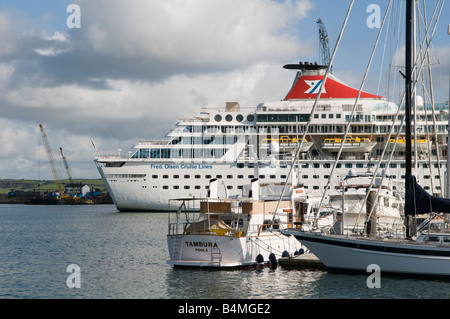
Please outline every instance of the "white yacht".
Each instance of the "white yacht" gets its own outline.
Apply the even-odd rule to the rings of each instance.
[[[303,247],[294,236],[281,234],[281,228],[294,227],[301,220],[305,212],[297,209],[307,196],[301,188],[292,189],[285,200],[273,200],[264,198],[261,189],[258,179],[253,180],[249,193],[250,197],[242,197],[234,199],[226,198],[218,198],[218,179],[212,179],[210,186],[208,198],[191,198],[171,199],[170,203],[179,202],[178,210],[168,214],[168,230],[167,239],[170,258],[167,263],[176,266],[201,267],[217,267],[221,268],[255,266],[267,264],[276,266],[279,258],[293,256],[300,251]],[[194,209],[193,202],[200,202],[199,210]]]
[[[198,115],[188,119],[180,119],[165,141],[144,141],[137,143],[128,155],[97,155],[95,162],[116,206],[119,211],[166,211],[170,197],[202,197],[211,178],[219,179],[222,197],[241,195],[244,185],[248,185],[252,179],[257,178],[263,183],[285,183],[298,143],[304,142],[295,163],[294,172],[309,194],[321,194],[328,180],[337,155],[336,147],[343,139],[347,124],[351,121],[350,136],[345,141],[345,146],[333,176],[346,176],[350,168],[360,175],[377,165],[381,155],[390,156],[392,152],[383,152],[384,145],[397,136],[403,136],[402,118],[404,114],[403,107],[374,94],[362,92],[355,106],[358,90],[347,85],[332,74],[328,76],[314,113],[312,109],[327,66],[308,63],[284,65],[286,69],[293,69],[297,71],[294,83],[283,100],[272,102],[265,102],[250,108],[242,107],[236,102],[227,102],[225,108],[204,108]],[[448,110],[444,104],[434,103],[435,113],[430,112],[429,105],[418,105],[416,129],[423,135],[428,134],[432,145],[418,149],[417,175],[420,183],[430,193],[440,195],[444,190],[444,174],[446,165]],[[404,151],[400,148],[393,152],[389,167],[380,166],[389,170],[392,178],[404,179]],[[393,123],[395,136],[389,135]],[[302,141],[307,124],[310,128]],[[357,109],[352,115],[353,106]],[[398,116],[394,124],[396,112]]]

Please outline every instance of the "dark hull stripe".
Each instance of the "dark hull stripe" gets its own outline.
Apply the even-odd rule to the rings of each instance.
[[[397,247],[393,247],[388,245],[384,246],[380,245],[375,245],[364,243],[335,240],[324,238],[319,236],[315,237],[305,236],[295,234],[294,236],[301,242],[303,242],[307,246],[306,241],[318,243],[336,246],[352,248],[371,251],[385,252],[392,253],[412,255],[432,256],[441,257],[450,257],[450,247],[437,247],[434,249],[428,249],[421,246],[417,248]]]

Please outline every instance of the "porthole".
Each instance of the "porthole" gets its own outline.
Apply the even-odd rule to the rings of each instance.
[[[236,117],[236,119],[239,123],[240,122],[243,120],[243,116],[240,114],[239,113]]]
[[[214,118],[216,122],[220,122],[222,120],[222,116],[218,114],[217,115],[216,114]]]
[[[227,114],[225,118],[227,122],[228,122],[232,121],[233,117],[231,116],[233,115]]]
[[[247,121],[252,122],[253,122],[255,118],[253,114],[249,114],[247,117]]]

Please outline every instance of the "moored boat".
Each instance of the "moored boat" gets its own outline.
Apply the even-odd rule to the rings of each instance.
[[[213,179],[211,187],[212,192],[209,197],[200,199],[190,198],[173,199],[172,201],[181,203],[176,213],[169,213],[169,229],[167,237],[170,259],[168,263],[175,266],[204,267],[216,267],[220,268],[253,266],[267,264],[276,265],[278,258],[292,256],[298,253],[302,246],[293,236],[281,234],[280,229],[288,226],[293,227],[297,219],[291,200],[275,201],[270,201],[259,199],[259,183],[254,181],[251,197],[236,199],[227,198],[223,199],[217,198],[215,191],[217,181]],[[192,202],[199,201],[200,211],[188,209],[196,206]]]
[[[421,229],[417,229],[414,225],[415,217],[419,214],[450,214],[450,199],[443,198],[430,195],[417,181],[413,174],[412,155],[413,148],[412,119],[412,100],[413,84],[416,80],[413,76],[412,36],[415,0],[406,0],[406,9],[405,82],[405,150],[404,154],[405,162],[405,185],[403,210],[405,218],[405,233],[396,238],[380,237],[372,233],[364,232],[355,236],[347,236],[326,234],[320,231],[312,232],[300,231],[295,229],[284,231],[285,234],[293,235],[310,249],[324,264],[329,269],[365,272],[372,266],[377,266],[381,273],[412,276],[443,277],[450,278],[450,233],[444,231],[434,233]],[[427,38],[428,45],[431,38]],[[419,75],[420,71],[416,70]]]

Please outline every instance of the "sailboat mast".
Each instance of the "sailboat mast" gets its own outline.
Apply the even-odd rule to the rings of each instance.
[[[411,106],[412,72],[412,36],[413,0],[406,0],[406,28],[405,51],[405,119],[406,160],[406,178],[412,175],[412,161],[411,138]],[[409,198],[404,198],[407,200]]]
[[[406,169],[405,176],[405,210],[414,200],[413,195],[408,191],[409,187],[413,180],[412,175],[412,166],[411,133],[411,88],[412,80],[411,82],[412,74],[412,40],[413,6],[413,0],[406,0],[406,24],[405,31],[406,35],[405,40],[405,148],[406,157],[405,160]],[[410,239],[410,221],[407,217],[405,221],[406,231],[406,237]]]

